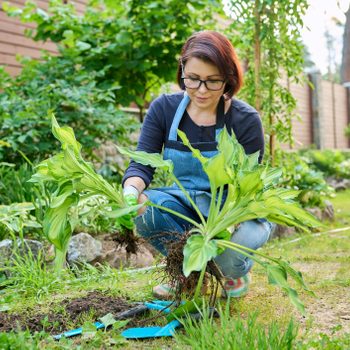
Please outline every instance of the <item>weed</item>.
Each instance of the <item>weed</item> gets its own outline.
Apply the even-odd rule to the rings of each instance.
[[[32,297],[39,299],[43,296],[51,293],[59,289],[61,285],[61,280],[56,275],[52,273],[44,262],[43,257],[40,252],[38,256],[34,257],[30,249],[27,254],[20,255],[15,251],[7,266],[2,269],[8,274],[8,278],[0,283],[0,287],[6,287],[9,289],[21,294],[22,298],[24,296]]]
[[[245,320],[236,315],[232,316],[228,306],[225,310],[221,310],[218,322],[207,314],[209,313],[204,308],[201,312],[203,317],[199,323],[192,321],[190,317],[184,324],[185,334],[180,333],[175,335],[175,339],[179,350],[188,345],[191,349],[211,349],[234,350],[250,350],[257,349],[262,350],[266,349],[273,350],[283,350],[292,349],[297,337],[298,327],[292,319],[285,330],[276,322],[272,322],[267,326],[257,323],[257,313],[249,314],[247,319]]]

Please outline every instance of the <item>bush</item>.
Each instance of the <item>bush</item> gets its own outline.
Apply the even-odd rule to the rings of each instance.
[[[347,128],[346,126],[344,133],[345,131],[345,137],[346,135],[349,139],[350,137],[350,124],[348,124]]]
[[[308,159],[309,166],[315,169],[321,171],[327,176],[332,176],[338,178],[350,178],[350,152],[343,152],[339,150],[309,150],[301,153]]]
[[[324,202],[325,198],[334,194],[334,189],[328,185],[324,178],[324,174],[320,171],[315,170],[310,168],[307,158],[301,156],[297,153],[290,153],[280,152],[278,161],[283,168],[283,177],[282,184],[287,187],[301,191],[298,197],[300,204],[304,207],[324,207],[325,203]]]
[[[102,90],[96,86],[96,74],[82,71],[69,60],[61,57],[55,57],[45,56],[46,62],[27,60],[23,61],[24,67],[21,74],[14,78],[9,77],[2,69],[0,73],[1,88],[0,99],[0,137],[2,141],[8,143],[11,147],[0,147],[0,161],[13,162],[19,162],[23,161],[20,151],[32,160],[42,160],[50,155],[59,148],[58,142],[54,139],[50,130],[50,121],[48,117],[48,111],[53,111],[60,123],[74,127],[78,138],[83,145],[88,154],[92,155],[92,150],[97,147],[103,142],[110,139],[118,143],[129,143],[128,135],[138,127],[136,122],[133,118],[118,110],[115,106],[115,101],[113,89]]]

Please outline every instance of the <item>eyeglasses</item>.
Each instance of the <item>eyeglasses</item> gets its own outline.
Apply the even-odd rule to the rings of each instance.
[[[181,78],[186,88],[191,89],[199,89],[203,82],[207,90],[216,91],[221,90],[225,82],[225,80],[203,80],[195,78],[191,78],[183,77]]]

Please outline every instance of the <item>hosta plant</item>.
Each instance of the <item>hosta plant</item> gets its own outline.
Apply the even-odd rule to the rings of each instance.
[[[200,275],[194,296],[194,301],[198,298],[208,262],[227,249],[232,249],[252,259],[263,267],[267,274],[269,282],[277,285],[285,291],[294,305],[303,313],[304,307],[295,289],[290,286],[287,280],[287,276],[294,280],[296,284],[312,294],[305,284],[300,272],[293,269],[288,262],[281,258],[276,258],[231,242],[228,228],[245,221],[260,218],[265,218],[272,222],[285,225],[298,227],[303,230],[322,225],[311,215],[302,209],[294,199],[298,196],[298,191],[282,188],[277,186],[282,173],[281,169],[259,164],[258,159],[259,153],[246,155],[243,148],[236,139],[234,133],[230,136],[224,128],[219,137],[218,154],[211,158],[206,158],[196,149],[192,147],[185,134],[179,130],[178,133],[183,142],[192,152],[193,156],[199,160],[210,181],[212,199],[210,205],[208,218],[204,217],[196,205],[173,173],[173,163],[169,160],[163,160],[161,155],[135,151],[131,151],[119,148],[121,152],[129,156],[139,163],[167,170],[174,181],[187,197],[200,218],[199,223],[167,208],[161,207],[161,209],[183,218],[192,224],[191,234],[184,248],[183,273],[187,277],[194,271],[200,271]],[[158,206],[152,203],[148,205]]]
[[[41,226],[31,214],[30,216],[30,212],[34,210],[35,206],[30,202],[23,202],[21,203],[13,203],[10,205],[0,205],[0,224],[0,228],[2,228],[0,235],[0,240],[6,237],[6,231],[1,226],[5,226],[8,232],[12,239],[16,240],[16,233],[23,239],[23,230],[25,227],[30,228],[40,228]]]
[[[69,241],[77,221],[78,214],[77,209],[79,203],[97,195],[105,198],[105,205],[100,205],[100,210],[102,215],[112,218],[121,218],[125,215],[138,209],[140,205],[128,207],[124,201],[122,193],[121,186],[117,187],[113,186],[109,183],[100,175],[96,173],[91,163],[86,162],[82,157],[81,152],[81,145],[77,142],[72,128],[66,126],[60,127],[53,115],[51,115],[52,127],[52,133],[60,142],[62,147],[62,151],[56,155],[40,163],[37,167],[37,171],[32,177],[30,181],[35,182],[45,182],[50,181],[57,184],[57,190],[53,193],[49,207],[46,211],[43,223],[43,230],[47,238],[55,247],[55,266],[57,271],[60,271],[64,265]]]

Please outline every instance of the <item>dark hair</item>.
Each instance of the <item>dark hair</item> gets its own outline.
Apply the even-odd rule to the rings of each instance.
[[[225,78],[226,82],[224,93],[228,99],[230,98],[239,91],[243,83],[243,74],[241,66],[231,42],[223,35],[214,31],[199,31],[201,32],[194,33],[186,42],[182,48],[177,73],[177,81],[181,89],[186,89],[181,79],[182,75],[182,65],[185,65],[189,59],[195,57],[207,62],[214,64]]]

